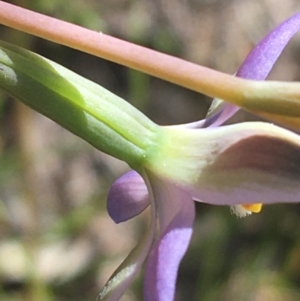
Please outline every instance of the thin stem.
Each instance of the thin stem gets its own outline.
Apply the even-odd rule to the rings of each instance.
[[[54,42],[112,61],[179,85],[204,94],[229,100],[236,103],[235,99],[240,99],[247,84],[245,81],[202,66],[198,65],[131,43],[69,23],[0,1],[0,23],[5,25]]]

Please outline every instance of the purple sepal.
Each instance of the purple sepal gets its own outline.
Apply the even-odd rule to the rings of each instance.
[[[257,44],[255,48],[250,52],[238,70],[235,76],[247,79],[260,80],[265,80],[273,66],[289,41],[300,28],[300,13],[296,14],[279,25]],[[236,113],[239,109],[239,107],[233,105],[225,102],[220,103],[217,107],[213,101],[212,105],[215,109],[209,111],[204,127],[215,127],[221,125]],[[220,101],[219,99],[214,101]]]
[[[194,203],[190,195],[176,186],[166,182],[161,181],[152,177],[151,184],[155,201],[158,207],[157,210],[160,228],[160,235],[151,250],[147,263],[144,284],[144,301],[173,301],[176,288],[176,282],[179,265],[188,247],[192,234],[192,229],[195,213]]]
[[[298,13],[293,16],[282,23],[278,26],[256,45],[256,47],[250,52],[245,60],[237,72],[236,76],[249,79],[259,80],[263,80],[267,77],[273,66],[289,41],[300,28],[300,13]]]

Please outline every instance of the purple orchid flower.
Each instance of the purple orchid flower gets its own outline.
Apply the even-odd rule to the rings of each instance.
[[[260,122],[254,123],[244,123],[228,126],[218,127],[239,109],[220,100],[214,100],[205,120],[181,126],[182,138],[178,138],[178,125],[174,134],[180,141],[182,146],[164,150],[169,155],[148,169],[154,172],[140,173],[131,171],[119,178],[112,186],[108,196],[108,211],[113,220],[117,223],[125,221],[140,213],[151,203],[152,220],[147,232],[140,243],[129,255],[109,280],[100,294],[100,300],[118,300],[130,284],[146,258],[148,257],[145,276],[144,299],[148,301],[172,301],[174,297],[178,268],[190,241],[195,213],[194,200],[219,205],[229,205],[237,215],[242,216],[261,210],[259,206],[249,207],[245,205],[258,201],[262,203],[291,202],[299,202],[298,184],[300,171],[300,137],[293,133],[270,124]],[[250,53],[237,72],[236,76],[264,81],[286,45],[300,27],[300,14],[296,14],[267,35]],[[177,153],[186,158],[185,167],[181,169],[180,162],[177,158]],[[189,172],[195,168],[199,170],[197,179]],[[172,164],[176,164],[176,182],[174,179]],[[172,134],[173,127],[166,127],[165,130]],[[199,157],[196,168],[194,157]],[[164,166],[164,175],[159,169]],[[191,141],[195,141],[191,148]]]

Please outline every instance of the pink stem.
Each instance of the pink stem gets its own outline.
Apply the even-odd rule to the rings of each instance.
[[[131,43],[97,32],[63,21],[0,1],[0,23],[27,33],[76,49],[80,50],[140,71],[207,95],[224,99],[237,104],[247,84],[247,82],[229,75],[198,65]]]

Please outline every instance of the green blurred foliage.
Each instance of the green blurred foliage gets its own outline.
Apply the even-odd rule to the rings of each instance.
[[[55,300],[59,301],[94,300],[105,281],[143,234],[148,221],[148,212],[124,224],[115,225],[106,214],[105,199],[110,183],[129,168],[125,164],[102,154],[50,121],[1,94],[0,101],[0,152],[0,299],[4,301],[39,301]],[[233,74],[240,63],[256,42],[277,24],[300,9],[299,1],[255,0],[234,1],[180,0],[167,1],[123,0],[24,1],[12,1],[18,5],[152,48]],[[188,252],[180,268],[176,300],[229,301],[292,301],[300,299],[300,205],[277,205],[264,207],[262,213],[243,219],[238,219],[231,215],[228,208],[210,206],[198,203],[193,239]],[[2,27],[0,31],[1,38],[37,52],[93,80],[126,99],[160,124],[175,124],[197,120],[205,115],[209,102],[206,97],[140,73],[86,54]],[[271,78],[290,80],[300,80],[299,39],[291,43],[273,72]],[[138,278],[122,300],[142,300],[142,278]],[[242,112],[232,121],[243,121],[254,117]]]

